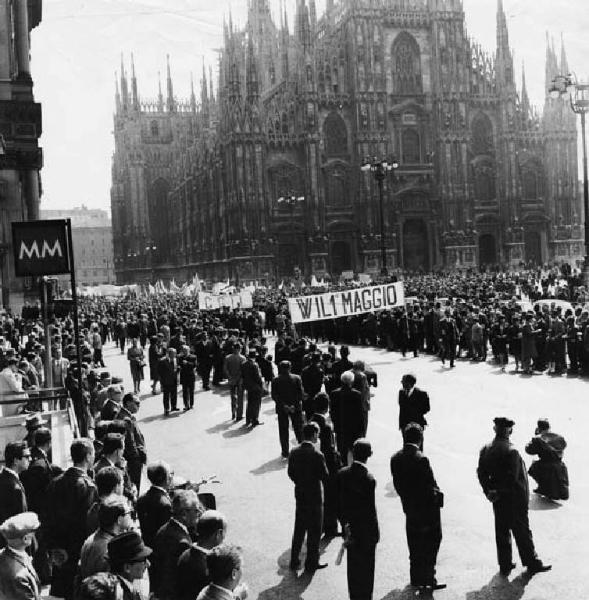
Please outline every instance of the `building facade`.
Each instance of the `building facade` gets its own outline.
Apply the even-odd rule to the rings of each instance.
[[[24,301],[24,295],[28,292],[35,294],[32,281],[15,278],[11,239],[11,221],[38,220],[41,191],[40,172],[44,158],[37,142],[42,132],[41,105],[34,100],[30,63],[30,32],[40,23],[42,14],[42,0],[0,0],[0,279],[1,291],[0,298],[2,306],[18,310]]]
[[[529,103],[524,74],[518,87],[502,1],[497,2],[497,48],[491,56],[467,36],[462,0],[327,0],[325,15],[318,17],[314,0],[298,0],[293,32],[284,13],[275,24],[266,0],[250,0],[246,27],[237,31],[231,22],[225,24],[217,86],[203,70],[200,91],[184,103],[176,99],[168,60],[167,93],[150,102],[140,99],[134,65],[129,79],[123,65],[117,86],[111,195],[116,274],[119,282],[147,281],[162,277],[190,278],[196,270],[200,277],[271,280],[291,275],[297,266],[307,274],[338,276],[342,271],[379,272],[382,229],[389,266],[412,271],[574,260],[582,255],[581,205],[578,193],[577,133],[575,117],[565,100],[547,97],[541,114]],[[382,222],[378,182],[360,168],[368,156],[395,160],[399,168],[384,180]],[[568,73],[566,54],[547,39],[546,88],[558,72]]]
[[[112,224],[107,211],[99,209],[89,209],[84,205],[78,208],[58,210],[41,210],[41,219],[71,219],[74,260],[77,286],[90,286],[104,284],[115,284]],[[70,275],[59,277],[69,283]]]

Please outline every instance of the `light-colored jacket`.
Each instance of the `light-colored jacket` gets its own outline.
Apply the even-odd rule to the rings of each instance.
[[[9,546],[0,552],[0,598],[14,600],[38,600],[40,597],[39,584],[39,580],[30,560],[26,559],[15,552]]]

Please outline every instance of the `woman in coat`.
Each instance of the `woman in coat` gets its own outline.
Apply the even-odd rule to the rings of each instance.
[[[127,352],[127,358],[130,363],[130,368],[134,386],[134,393],[140,393],[140,383],[144,378],[144,370],[145,362],[144,351],[138,344],[138,339],[133,337],[131,346]]]

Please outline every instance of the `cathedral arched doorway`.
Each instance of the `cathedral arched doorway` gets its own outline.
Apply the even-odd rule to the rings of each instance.
[[[330,259],[330,270],[332,276],[339,276],[344,271],[352,270],[352,259],[350,243],[342,240],[338,240],[333,242],[331,246]]]
[[[542,247],[541,236],[538,231],[526,231],[524,235],[525,253],[525,258],[526,262],[531,262],[535,264],[542,264]]]
[[[497,264],[497,252],[495,236],[488,233],[480,236],[479,239],[479,265],[482,267]]]
[[[421,270],[426,271],[430,270],[428,235],[427,228],[424,219],[407,219],[403,226],[403,260],[405,269],[415,271]]]

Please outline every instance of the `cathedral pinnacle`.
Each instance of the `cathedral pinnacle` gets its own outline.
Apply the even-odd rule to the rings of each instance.
[[[121,102],[123,111],[127,110],[129,106],[129,99],[128,88],[125,69],[123,53],[121,53],[121,97],[122,95]]]
[[[170,63],[170,57],[168,53],[167,58],[167,98],[166,100],[167,104],[167,108],[169,112],[175,112],[175,104],[171,74]]]
[[[133,52],[131,55],[131,87],[132,95],[131,100],[132,106],[134,110],[139,110],[139,102],[137,82],[135,71],[134,59]]]

